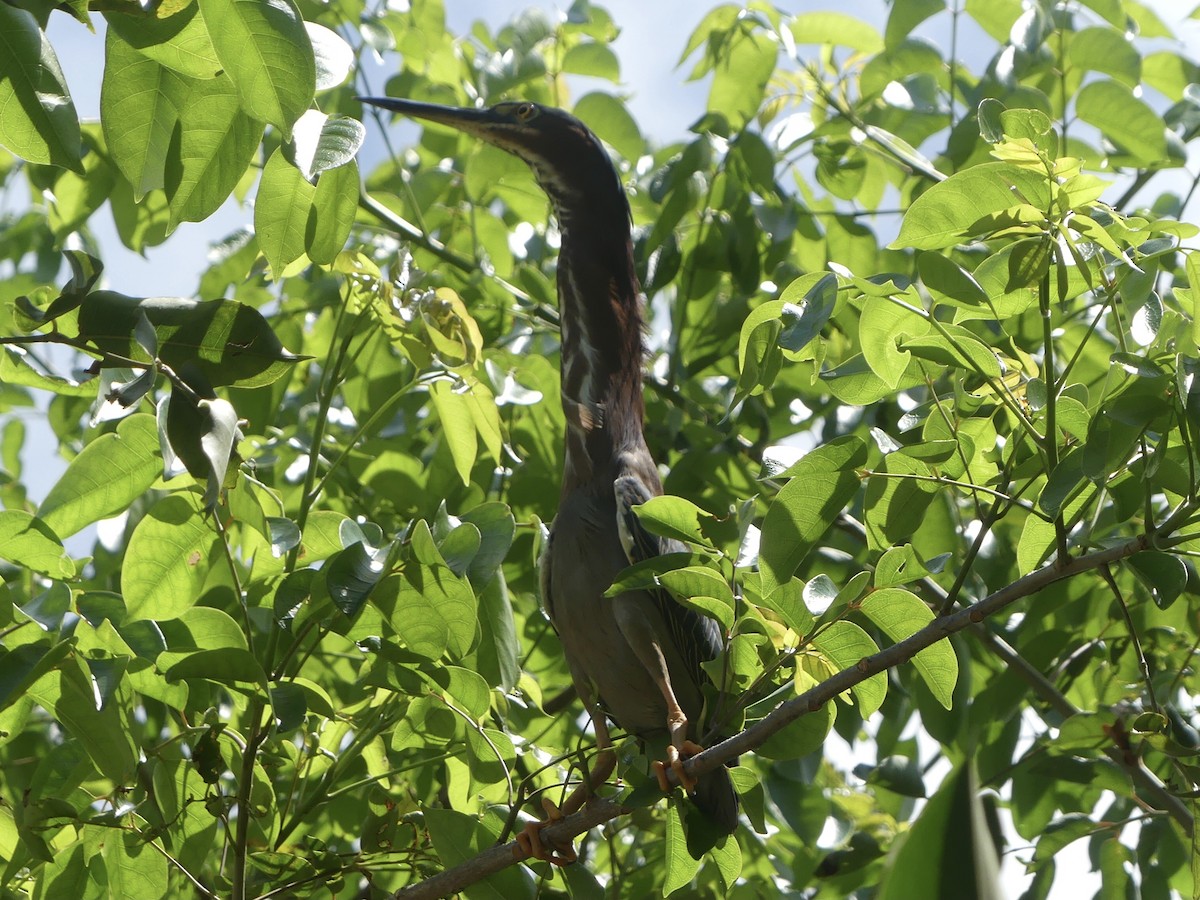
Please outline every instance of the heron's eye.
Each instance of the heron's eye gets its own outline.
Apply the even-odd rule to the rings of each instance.
[[[536,115],[536,107],[531,103],[526,102],[519,105],[515,111],[515,115],[518,120],[523,122],[528,121]]]

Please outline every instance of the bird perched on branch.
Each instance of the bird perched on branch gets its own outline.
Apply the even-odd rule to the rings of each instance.
[[[627,731],[642,738],[665,732],[669,738],[668,759],[713,832],[722,835],[736,831],[739,805],[728,771],[722,767],[693,781],[683,777],[681,757],[695,753],[706,678],[700,664],[717,656],[722,642],[717,624],[685,607],[661,590],[635,590],[608,599],[604,593],[627,565],[684,547],[648,533],[631,508],[663,493],[658,472],[644,439],[642,302],[632,254],[629,205],[613,163],[597,137],[581,121],[563,111],[529,102],[508,102],[484,109],[453,108],[391,98],[360,98],[372,105],[458,130],[514,154],[528,164],[550,200],[562,235],[557,274],[561,329],[561,400],[567,424],[565,462],[560,503],[542,560],[543,604],[560,638],[576,690],[591,715],[602,752],[584,785],[569,798],[562,812],[576,810],[609,775],[615,763],[604,712]],[[534,827],[519,838],[531,854],[558,864],[573,860],[571,848],[544,848]],[[659,776],[665,790],[668,785],[660,763]]]

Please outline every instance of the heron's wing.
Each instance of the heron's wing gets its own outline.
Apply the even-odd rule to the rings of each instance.
[[[722,648],[720,629],[716,622],[679,603],[666,590],[650,589],[645,592],[655,603],[667,628],[666,638],[670,640],[684,662],[695,685],[701,685],[709,681],[700,664],[716,657]],[[623,547],[631,565],[666,553],[685,552],[687,548],[680,542],[651,534],[641,524],[631,507],[650,500],[652,493],[636,475],[622,475],[613,482],[617,503],[618,527]]]

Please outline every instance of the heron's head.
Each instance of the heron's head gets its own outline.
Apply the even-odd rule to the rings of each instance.
[[[360,97],[360,101],[418,119],[449,126],[515,155],[527,163],[561,215],[580,203],[592,205],[616,195],[628,216],[628,208],[614,165],[598,138],[578,119],[562,110],[526,101],[503,102],[488,108],[459,108],[395,98],[372,98]]]

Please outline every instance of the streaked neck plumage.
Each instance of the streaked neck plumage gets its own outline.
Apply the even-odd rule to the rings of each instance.
[[[550,174],[534,170],[551,200],[562,235],[557,274],[562,342],[562,403],[568,426],[563,493],[596,481],[612,481],[614,463],[623,451],[644,450],[643,425],[642,371],[644,355],[640,291],[633,261],[628,202],[615,172],[605,156],[612,175],[610,179],[594,178],[587,190],[572,190],[554,182]]]

